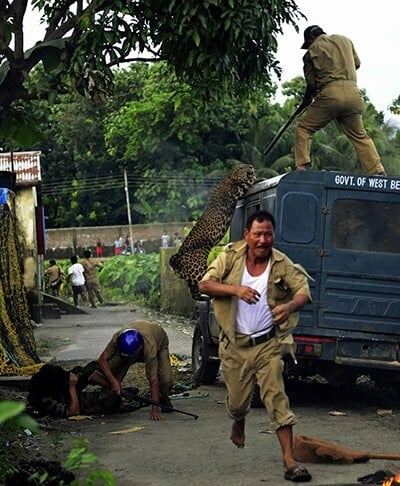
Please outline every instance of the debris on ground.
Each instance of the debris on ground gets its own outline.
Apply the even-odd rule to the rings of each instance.
[[[328,414],[332,416],[346,416],[347,414],[345,412],[337,411],[330,411]]]

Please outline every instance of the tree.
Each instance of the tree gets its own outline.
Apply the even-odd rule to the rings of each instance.
[[[277,49],[277,35],[285,24],[292,25],[297,31],[296,21],[302,16],[294,0],[202,0],[167,0],[163,2],[156,0],[140,0],[129,2],[117,0],[33,0],[31,5],[41,13],[46,30],[43,38],[27,51],[24,42],[24,18],[26,25],[27,0],[3,0],[0,4],[0,135],[6,138],[18,137],[17,127],[31,128],[30,137],[34,136],[32,121],[20,110],[13,109],[13,102],[54,96],[56,92],[74,90],[97,99],[112,91],[113,67],[136,60],[155,61],[164,60],[174,68],[179,77],[207,92],[217,91],[232,86],[248,87],[270,82],[270,71],[280,72],[275,56]],[[48,76],[45,83],[29,84],[30,72],[41,62]]]
[[[214,171],[231,166],[230,159],[236,159],[241,155],[240,147],[233,126],[236,115],[240,110],[241,104],[226,100],[211,100],[205,108],[200,99],[194,96],[189,86],[179,81],[165,62],[147,67],[147,72],[141,71],[143,90],[136,100],[128,100],[117,109],[109,112],[106,121],[105,139],[111,157],[116,157],[120,164],[128,170],[129,184],[134,192],[134,219],[146,221],[175,221],[198,216],[209,193],[210,186],[219,175]],[[132,84],[136,76],[133,65],[127,70],[116,73],[116,85],[119,89],[125,90],[120,82]],[[110,97],[109,107],[114,106],[113,97]],[[119,98],[119,91],[114,94]]]

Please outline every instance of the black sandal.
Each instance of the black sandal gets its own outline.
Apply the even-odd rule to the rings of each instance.
[[[308,471],[304,466],[300,466],[296,465],[286,470],[284,474],[284,479],[287,480],[294,482],[307,482],[311,480],[312,478],[311,474]]]

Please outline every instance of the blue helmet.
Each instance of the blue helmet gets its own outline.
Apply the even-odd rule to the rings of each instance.
[[[137,354],[143,345],[143,339],[141,335],[137,330],[131,329],[126,329],[118,336],[117,343],[120,354],[124,356],[131,356]]]

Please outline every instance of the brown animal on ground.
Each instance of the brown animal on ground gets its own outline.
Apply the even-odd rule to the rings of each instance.
[[[363,463],[369,461],[369,459],[376,459],[399,460],[400,454],[396,453],[377,453],[362,451],[358,451],[316,438],[299,435],[295,437],[293,451],[295,459],[300,462],[311,463],[337,463],[342,464]]]

